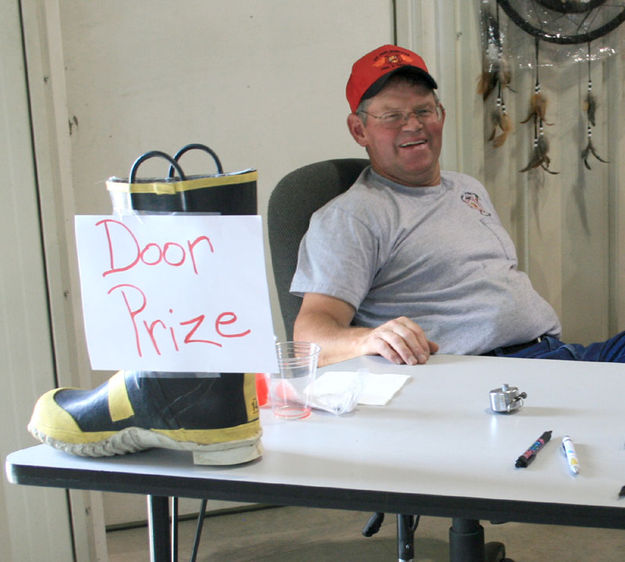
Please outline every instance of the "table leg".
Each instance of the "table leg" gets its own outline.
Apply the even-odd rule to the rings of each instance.
[[[416,527],[415,524],[415,516],[406,514],[397,514],[397,527],[398,549],[398,562],[412,562],[414,559],[414,535]]]
[[[171,497],[171,523],[170,527],[171,531],[171,541],[170,546],[171,558],[171,562],[178,562],[178,527],[179,517],[178,519],[179,511],[178,509],[179,501],[178,497]]]
[[[171,562],[171,550],[169,519],[169,498],[165,497],[149,495],[147,499],[148,503],[148,524],[150,547],[150,562]]]

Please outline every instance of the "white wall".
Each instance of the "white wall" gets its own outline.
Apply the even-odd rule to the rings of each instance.
[[[76,213],[100,213],[110,211],[110,201],[103,182],[112,175],[125,176],[135,158],[145,151],[157,149],[172,153],[188,142],[204,142],[218,153],[227,172],[254,166],[259,172],[259,211],[264,214],[271,189],[284,174],[300,165],[325,158],[363,154],[349,136],[344,122],[348,110],[343,91],[352,61],[362,51],[392,39],[391,2],[276,0],[232,2],[198,0],[137,2],[118,0],[96,3],[68,0],[59,3],[67,96],[67,117],[71,124],[71,172]],[[187,157],[183,165],[194,172],[215,171],[207,156]],[[142,170],[162,175],[165,167],[150,160]],[[282,328],[276,309],[276,329]]]
[[[3,181],[0,190],[0,206],[4,215],[0,223],[0,346],[2,390],[0,394],[0,456],[3,460],[11,451],[33,444],[26,428],[35,398],[55,384],[55,369],[47,300],[45,272],[40,234],[36,179],[30,132],[30,123],[18,1],[0,4],[0,112],[0,167],[3,171]],[[0,559],[7,561],[71,560],[70,520],[65,491],[13,486],[4,479],[0,488]]]

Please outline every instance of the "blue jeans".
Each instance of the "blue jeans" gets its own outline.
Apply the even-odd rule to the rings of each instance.
[[[492,355],[503,357],[535,358],[544,359],[552,359],[625,363],[625,332],[622,332],[603,342],[597,342],[586,346],[579,344],[567,344],[552,336],[543,336],[542,340],[514,353],[506,353],[504,349],[498,348],[492,351]]]

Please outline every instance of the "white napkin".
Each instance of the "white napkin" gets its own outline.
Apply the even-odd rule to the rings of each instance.
[[[357,404],[370,405],[386,405],[401,388],[410,377],[406,375],[392,374],[375,374],[364,371],[329,371],[320,376],[314,383],[310,391],[310,402],[312,407],[329,411],[338,415],[352,411]]]
[[[386,405],[403,386],[410,377],[409,375],[391,374],[376,374],[367,372],[360,375],[363,377],[363,389],[357,403],[369,405]]]

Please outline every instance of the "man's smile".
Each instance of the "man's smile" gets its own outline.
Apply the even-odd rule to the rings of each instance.
[[[427,143],[428,142],[424,139],[420,139],[422,140],[418,140],[408,141],[403,143],[398,146],[401,148],[410,148],[410,147],[426,145]]]

